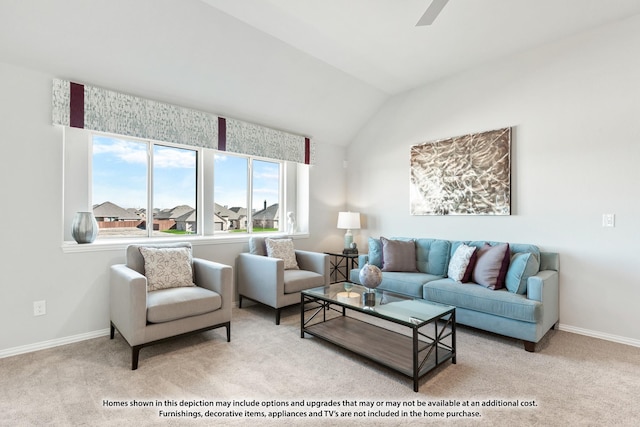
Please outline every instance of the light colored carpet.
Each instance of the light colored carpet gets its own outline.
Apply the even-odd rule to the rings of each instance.
[[[114,340],[105,337],[0,360],[0,425],[15,426],[40,425],[68,426],[157,425],[406,425],[443,424],[442,418],[419,416],[429,412],[455,413],[444,423],[459,425],[538,426],[636,426],[640,418],[640,349],[560,331],[551,331],[539,346],[537,354],[524,352],[521,342],[459,326],[457,364],[447,363],[421,379],[419,393],[413,393],[411,379],[314,338],[300,339],[299,308],[284,310],[281,326],[274,325],[274,310],[255,305],[233,311],[231,343],[225,341],[224,328],[142,349],[138,371],[130,371],[130,349],[117,333]],[[235,416],[199,418],[160,416],[160,411],[215,412],[303,412],[304,418],[283,417],[279,419]],[[444,407],[423,405],[452,401],[461,403],[515,402],[535,401],[535,407],[474,406]],[[258,402],[259,407],[231,406],[228,410],[220,406],[179,407],[181,401],[203,404]],[[373,402],[374,408],[344,406],[348,402]],[[134,400],[152,403],[152,407],[131,406]],[[383,413],[399,411],[401,416],[385,417]],[[340,406],[310,407],[314,404],[327,405],[336,401]],[[479,413],[479,417],[471,418],[461,411]],[[116,402],[126,402],[126,407],[111,406]],[[399,401],[402,407],[385,406]],[[309,417],[319,410],[322,417]],[[369,416],[357,416],[362,410]],[[179,406],[168,406],[172,400]]]

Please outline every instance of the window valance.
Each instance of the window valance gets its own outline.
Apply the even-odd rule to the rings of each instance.
[[[315,149],[309,138],[234,119],[220,117],[216,115],[187,108],[59,79],[54,79],[52,95],[52,118],[54,124],[135,137],[215,149],[237,153],[308,164],[313,164],[315,159]]]

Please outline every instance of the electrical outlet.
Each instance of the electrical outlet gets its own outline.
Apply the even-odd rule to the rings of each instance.
[[[40,301],[34,301],[33,304],[33,314],[34,316],[38,316],[45,315],[46,313],[46,303],[45,299]]]
[[[602,226],[605,227],[615,227],[615,214],[603,214],[602,222]]]

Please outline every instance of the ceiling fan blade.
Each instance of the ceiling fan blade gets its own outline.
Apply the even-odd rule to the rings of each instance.
[[[437,17],[448,2],[450,0],[433,0],[423,15],[417,23],[416,26],[422,26],[431,25]]]

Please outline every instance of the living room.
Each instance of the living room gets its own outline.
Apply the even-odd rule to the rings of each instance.
[[[0,85],[2,117],[2,211],[4,252],[0,318],[5,326],[0,333],[0,369],[9,369],[17,360],[32,361],[49,351],[68,348],[58,360],[84,353],[105,341],[112,357],[123,362],[109,371],[131,378],[125,346],[109,342],[109,266],[124,261],[124,246],[88,245],[87,250],[69,251],[65,241],[64,202],[71,196],[64,185],[64,129],[51,123],[51,80],[61,78],[309,136],[315,147],[315,163],[308,168],[308,231],[294,240],[297,248],[320,252],[341,250],[344,231],[335,227],[339,210],[360,211],[363,226],[353,234],[361,252],[366,252],[368,237],[409,236],[456,240],[487,240],[535,244],[560,257],[560,321],[548,345],[562,340],[576,344],[580,358],[602,346],[637,358],[623,361],[628,370],[621,377],[637,378],[640,335],[636,306],[640,296],[636,273],[635,236],[639,235],[636,167],[640,156],[640,88],[636,81],[640,71],[640,5],[635,1],[592,2],[568,1],[556,11],[553,1],[539,2],[537,19],[583,20],[585,25],[495,57],[488,46],[485,57],[417,85],[382,88],[342,70],[236,18],[226,2],[128,1],[0,2]],[[409,214],[409,149],[413,144],[512,126],[511,167],[512,212],[510,216],[415,216]],[[462,393],[448,389],[446,375],[468,362],[475,348],[501,347],[500,358],[517,361],[522,369],[547,370],[545,348],[531,356],[516,344],[469,332],[470,345],[461,348],[457,365],[447,367],[420,385],[425,398],[463,398]],[[266,345],[267,336],[285,334],[260,307],[233,311],[240,325],[231,334],[249,352],[248,336],[255,344]],[[247,241],[193,241],[195,256],[234,266],[238,254],[247,251]],[[224,387],[172,390],[171,397],[251,397],[251,372],[237,372],[241,379],[229,386],[234,392],[226,395]],[[145,365],[169,370],[180,354],[194,355],[189,345],[174,345],[149,351],[136,374],[142,385]],[[383,374],[389,385],[361,384],[363,390],[342,384],[355,399],[387,399],[371,393],[371,387],[411,394],[403,379]],[[450,0],[434,23],[445,23],[472,5]],[[130,393],[114,386],[108,395],[90,397],[97,401],[144,395],[135,384]],[[344,365],[362,375],[374,375],[375,367],[349,359]],[[213,332],[195,340],[195,349],[211,340],[224,355],[225,343]],[[3,411],[11,407],[12,398],[27,390],[3,387]],[[291,347],[285,351],[293,367],[314,352],[295,353]],[[280,361],[261,354],[268,370],[284,375]],[[295,308],[284,316],[298,342]],[[258,336],[249,326],[255,314],[266,322]],[[46,315],[33,316],[33,302],[46,300]],[[410,2],[417,20],[429,3]],[[603,227],[603,214],[615,214],[615,227]],[[284,386],[272,383],[272,399],[282,398]],[[315,373],[290,371],[285,378],[302,388],[295,376]],[[102,411],[105,423],[128,413]],[[486,0],[490,11],[513,2]],[[529,11],[530,3],[523,0],[508,10]],[[270,5],[275,2],[252,2],[258,12]],[[459,389],[475,371],[475,366],[460,379]],[[496,413],[487,413],[484,420],[496,423]],[[588,368],[573,375],[589,378]],[[67,396],[71,403],[83,401],[80,396]],[[493,398],[505,398],[507,393],[496,391]],[[516,29],[507,25],[505,39]],[[521,392],[520,398],[542,398]],[[42,390],[42,399],[55,390]],[[624,407],[626,394],[617,396]],[[144,413],[150,423],[156,415]],[[342,362],[340,353],[331,366]]]

